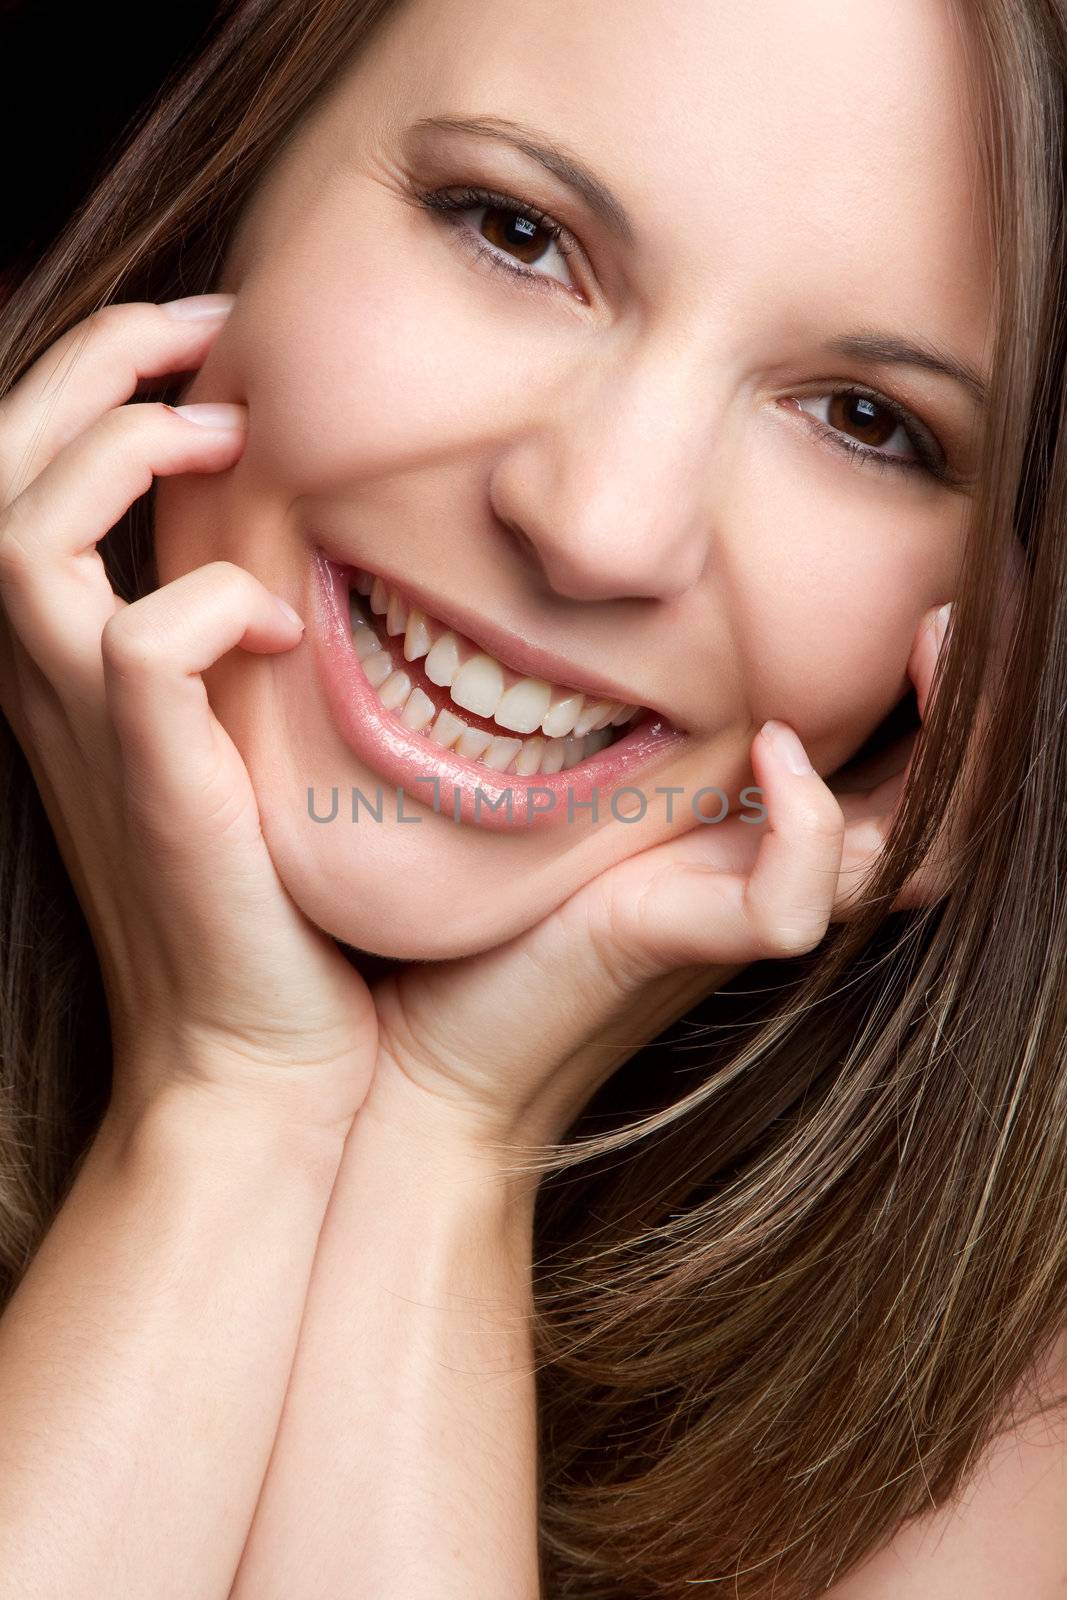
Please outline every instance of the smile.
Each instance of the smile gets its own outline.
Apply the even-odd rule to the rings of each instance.
[[[349,599],[354,648],[381,704],[413,732],[425,732],[431,740],[495,771],[525,776],[568,770],[621,737],[621,729],[639,715],[639,706],[584,695],[581,691],[514,673],[463,635],[412,606],[378,576],[356,570]]]
[[[452,820],[499,831],[600,820],[596,799],[655,771],[687,736],[658,711],[597,693],[596,675],[589,674],[585,689],[526,675],[507,665],[471,636],[479,630],[471,620],[463,631],[431,615],[425,594],[406,596],[393,584],[317,546],[313,560],[319,626],[313,634],[320,681],[340,735],[358,757],[416,801],[449,814]],[[558,659],[487,624],[485,643],[514,658]]]

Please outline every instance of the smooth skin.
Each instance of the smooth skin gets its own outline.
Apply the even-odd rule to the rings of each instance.
[[[277,1597],[537,1595],[534,1412],[527,1335],[533,1192],[500,1171],[495,1142],[558,1137],[603,1079],[642,1042],[754,959],[813,949],[876,862],[911,760],[866,791],[836,794],[818,771],[794,771],[759,725],[772,715],[818,742],[816,766],[832,772],[911,682],[925,715],[937,656],[934,616],[951,587],[963,508],[957,496],[855,473],[775,411],[747,411],[745,385],[708,422],[707,387],[743,324],[682,270],[710,257],[707,229],[722,205],[644,171],[637,156],[673,148],[679,185],[698,154],[683,138],[687,104],[738,112],[720,93],[745,55],[743,30],[692,48],[707,8],[681,6],[656,58],[672,92],[638,98],[681,122],[657,139],[571,125],[570,142],[639,175],[629,205],[660,193],[632,297],[571,344],[545,303],[524,332],[507,288],[429,232],[405,255],[415,215],[386,180],[374,111],[444,82],[476,109],[456,14],[431,37],[418,17],[422,57],[391,31],[306,130],[252,204],[223,298],[180,306],[113,305],[64,337],[0,403],[0,702],[30,760],[100,953],[116,1039],[113,1103],[71,1192],[0,1323],[0,1557],[21,1595]],[[679,638],[711,640],[682,709],[711,706],[669,783],[753,776],[769,812],[764,826],[589,829],[565,852],[429,822],[344,854],[292,828],[293,777],[367,778],[319,721],[305,636],[270,592],[308,605],[308,507],[350,529],[355,505],[366,518],[357,550],[372,565],[377,528],[431,584],[430,507],[473,505],[477,489],[526,544],[505,544],[485,507],[455,522],[488,610],[565,651],[587,637],[603,662],[625,642],[639,701],[672,695]],[[906,282],[897,306],[978,359],[984,302],[954,216],[938,203],[966,170],[948,119],[891,216],[929,219],[906,259],[942,268]],[[846,82],[857,52],[930,110],[939,104],[900,64],[945,65],[941,12],[922,4],[892,19],[895,63],[854,7],[823,67]],[[112,593],[94,546],[155,478],[161,589],[126,607]],[[565,109],[637,103],[620,92],[650,61],[638,33],[598,58],[616,93],[591,92],[592,9],[567,8],[567,80],[545,76]],[[798,676],[798,617],[760,610],[784,529],[805,540],[806,605],[823,596],[819,658]],[[502,13],[496,111],[517,114],[533,48],[553,49],[552,7]],[[550,422],[579,357],[602,395],[626,395],[643,454],[606,417],[602,435]],[[502,335],[552,359],[530,385],[455,394],[456,372],[491,373]],[[385,928],[399,941],[387,953],[437,956],[368,986],[329,935],[380,948]],[[230,408],[198,420],[131,399],[141,378],[197,371],[185,399]],[[389,396],[404,326],[417,326],[421,381],[447,374],[452,408],[425,390]],[[848,142],[846,113],[810,144],[827,174]],[[794,83],[790,8],[775,4],[767,24]],[[944,889],[943,868],[932,862],[898,904],[925,905]],[[396,884],[431,885],[440,916],[419,921]],[[735,557],[725,587],[706,560],[709,525]],[[450,66],[416,85],[396,75],[417,58]],[[329,376],[340,328],[355,387]],[[864,196],[824,190],[825,223]],[[659,273],[671,286],[654,317],[640,317]],[[360,133],[349,168],[336,157],[344,130]],[[795,348],[779,391],[809,371]],[[764,295],[736,255],[731,282]],[[626,551],[606,537],[629,506]],[[325,391],[349,405],[324,429]],[[827,232],[812,285],[841,243]],[[672,437],[647,426],[657,413],[677,419]],[[397,492],[420,484],[427,498],[398,507]],[[716,61],[715,83],[679,73]],[[736,601],[721,630],[716,594]],[[426,329],[457,341],[428,351]],[[748,661],[750,682],[721,670]]]
[[[374,794],[382,779],[341,737],[324,701],[311,646],[252,661],[233,655],[207,671],[211,703],[246,761],[273,861],[295,902],[318,925],[353,947],[390,958],[443,960],[492,948],[533,926],[613,865],[694,828],[690,798],[715,784],[740,813],[754,736],[769,717],[795,728],[820,775],[837,772],[909,690],[908,657],[925,613],[955,595],[970,498],[916,467],[918,445],[880,408],[876,460],[858,463],[843,447],[864,437],[834,409],[833,390],[851,385],[896,400],[934,436],[960,477],[978,467],[975,400],[963,385],[929,370],[826,352],[825,341],[862,328],[922,337],[986,373],[991,294],[965,71],[944,0],[865,8],[842,0],[726,4],[618,5],[550,0],[406,0],[288,139],[245,203],[214,287],[236,294],[233,313],[182,398],[247,406],[248,445],[231,473],[172,477],[156,486],[154,542],[163,583],[220,556],[250,570],[296,607],[316,636],[314,545],[414,584],[627,689],[626,700],[662,709],[687,736],[638,781],[650,797],[645,817],[619,824],[606,805],[555,828],[490,833],[413,802],[374,825],[311,821],[305,794]],[[419,202],[477,186],[498,190],[547,212],[574,236],[565,255],[542,235],[533,279],[516,277],[517,253],[490,252],[475,205],[445,219]],[[438,117],[508,119],[575,155],[609,186],[632,220],[633,240],[620,239],[579,195],[501,138],[424,126]],[[683,789],[671,820],[655,786]]]
[[[706,830],[637,855],[585,888],[530,932],[487,954],[391,975],[374,992],[290,900],[263,845],[248,776],[203,692],[202,669],[235,647],[258,653],[298,648],[301,633],[253,575],[213,562],[126,606],[112,593],[95,545],[154,475],[226,472],[243,449],[244,430],[197,422],[156,404],[125,404],[141,378],[203,360],[228,305],[113,306],[61,339],[0,403],[0,452],[7,495],[0,532],[0,575],[5,615],[1,705],[29,756],[99,948],[116,1035],[113,1102],[69,1197],[0,1321],[0,1389],[6,1428],[0,1476],[0,1553],[24,1595],[227,1595],[250,1529],[235,1593],[300,1594],[470,1594],[512,1572],[511,1593],[536,1593],[532,1377],[523,1374],[533,1193],[497,1169],[492,1140],[556,1136],[608,1072],[673,1017],[752,959],[811,948],[851,900],[841,861],[885,829],[904,774],[842,804],[814,771],[794,773],[763,734],[751,750],[768,809],[752,869],[707,871]],[[932,621],[917,634],[911,669],[924,704],[937,656]],[[464,1374],[463,1352],[521,1375],[494,1390]],[[81,353],[53,406],[42,402],[76,345]],[[459,1313],[421,1316],[436,1294],[455,1297]],[[302,1312],[306,1320],[283,1420],[281,1411]],[[907,897],[920,904],[936,887],[916,878]],[[331,1441],[330,1495],[321,1494],[326,1441]],[[504,1311],[485,1322],[472,1294]],[[472,1538],[453,1538],[462,1504]]]

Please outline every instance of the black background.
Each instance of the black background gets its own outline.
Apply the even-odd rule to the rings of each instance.
[[[0,0],[0,149],[2,153],[3,192],[0,198],[0,296],[29,267],[60,229],[115,150],[123,132],[142,107],[153,99],[170,71],[198,47],[217,7],[213,0],[179,0],[118,4],[45,0]]]

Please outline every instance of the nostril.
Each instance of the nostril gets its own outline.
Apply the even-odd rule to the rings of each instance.
[[[524,566],[533,571],[542,572],[543,569],[536,544],[520,526],[509,519],[499,518],[501,526],[510,538]]]

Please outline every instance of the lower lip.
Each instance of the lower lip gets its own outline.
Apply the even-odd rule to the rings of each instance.
[[[462,757],[408,728],[383,706],[364,673],[353,645],[348,600],[351,570],[314,551],[319,610],[317,662],[329,706],[340,733],[354,752],[413,800],[452,819],[496,831],[541,828],[593,816],[591,808],[575,813],[575,808],[628,782],[686,737],[661,718],[651,717],[629,734],[567,770],[526,777],[493,773],[492,769]]]

